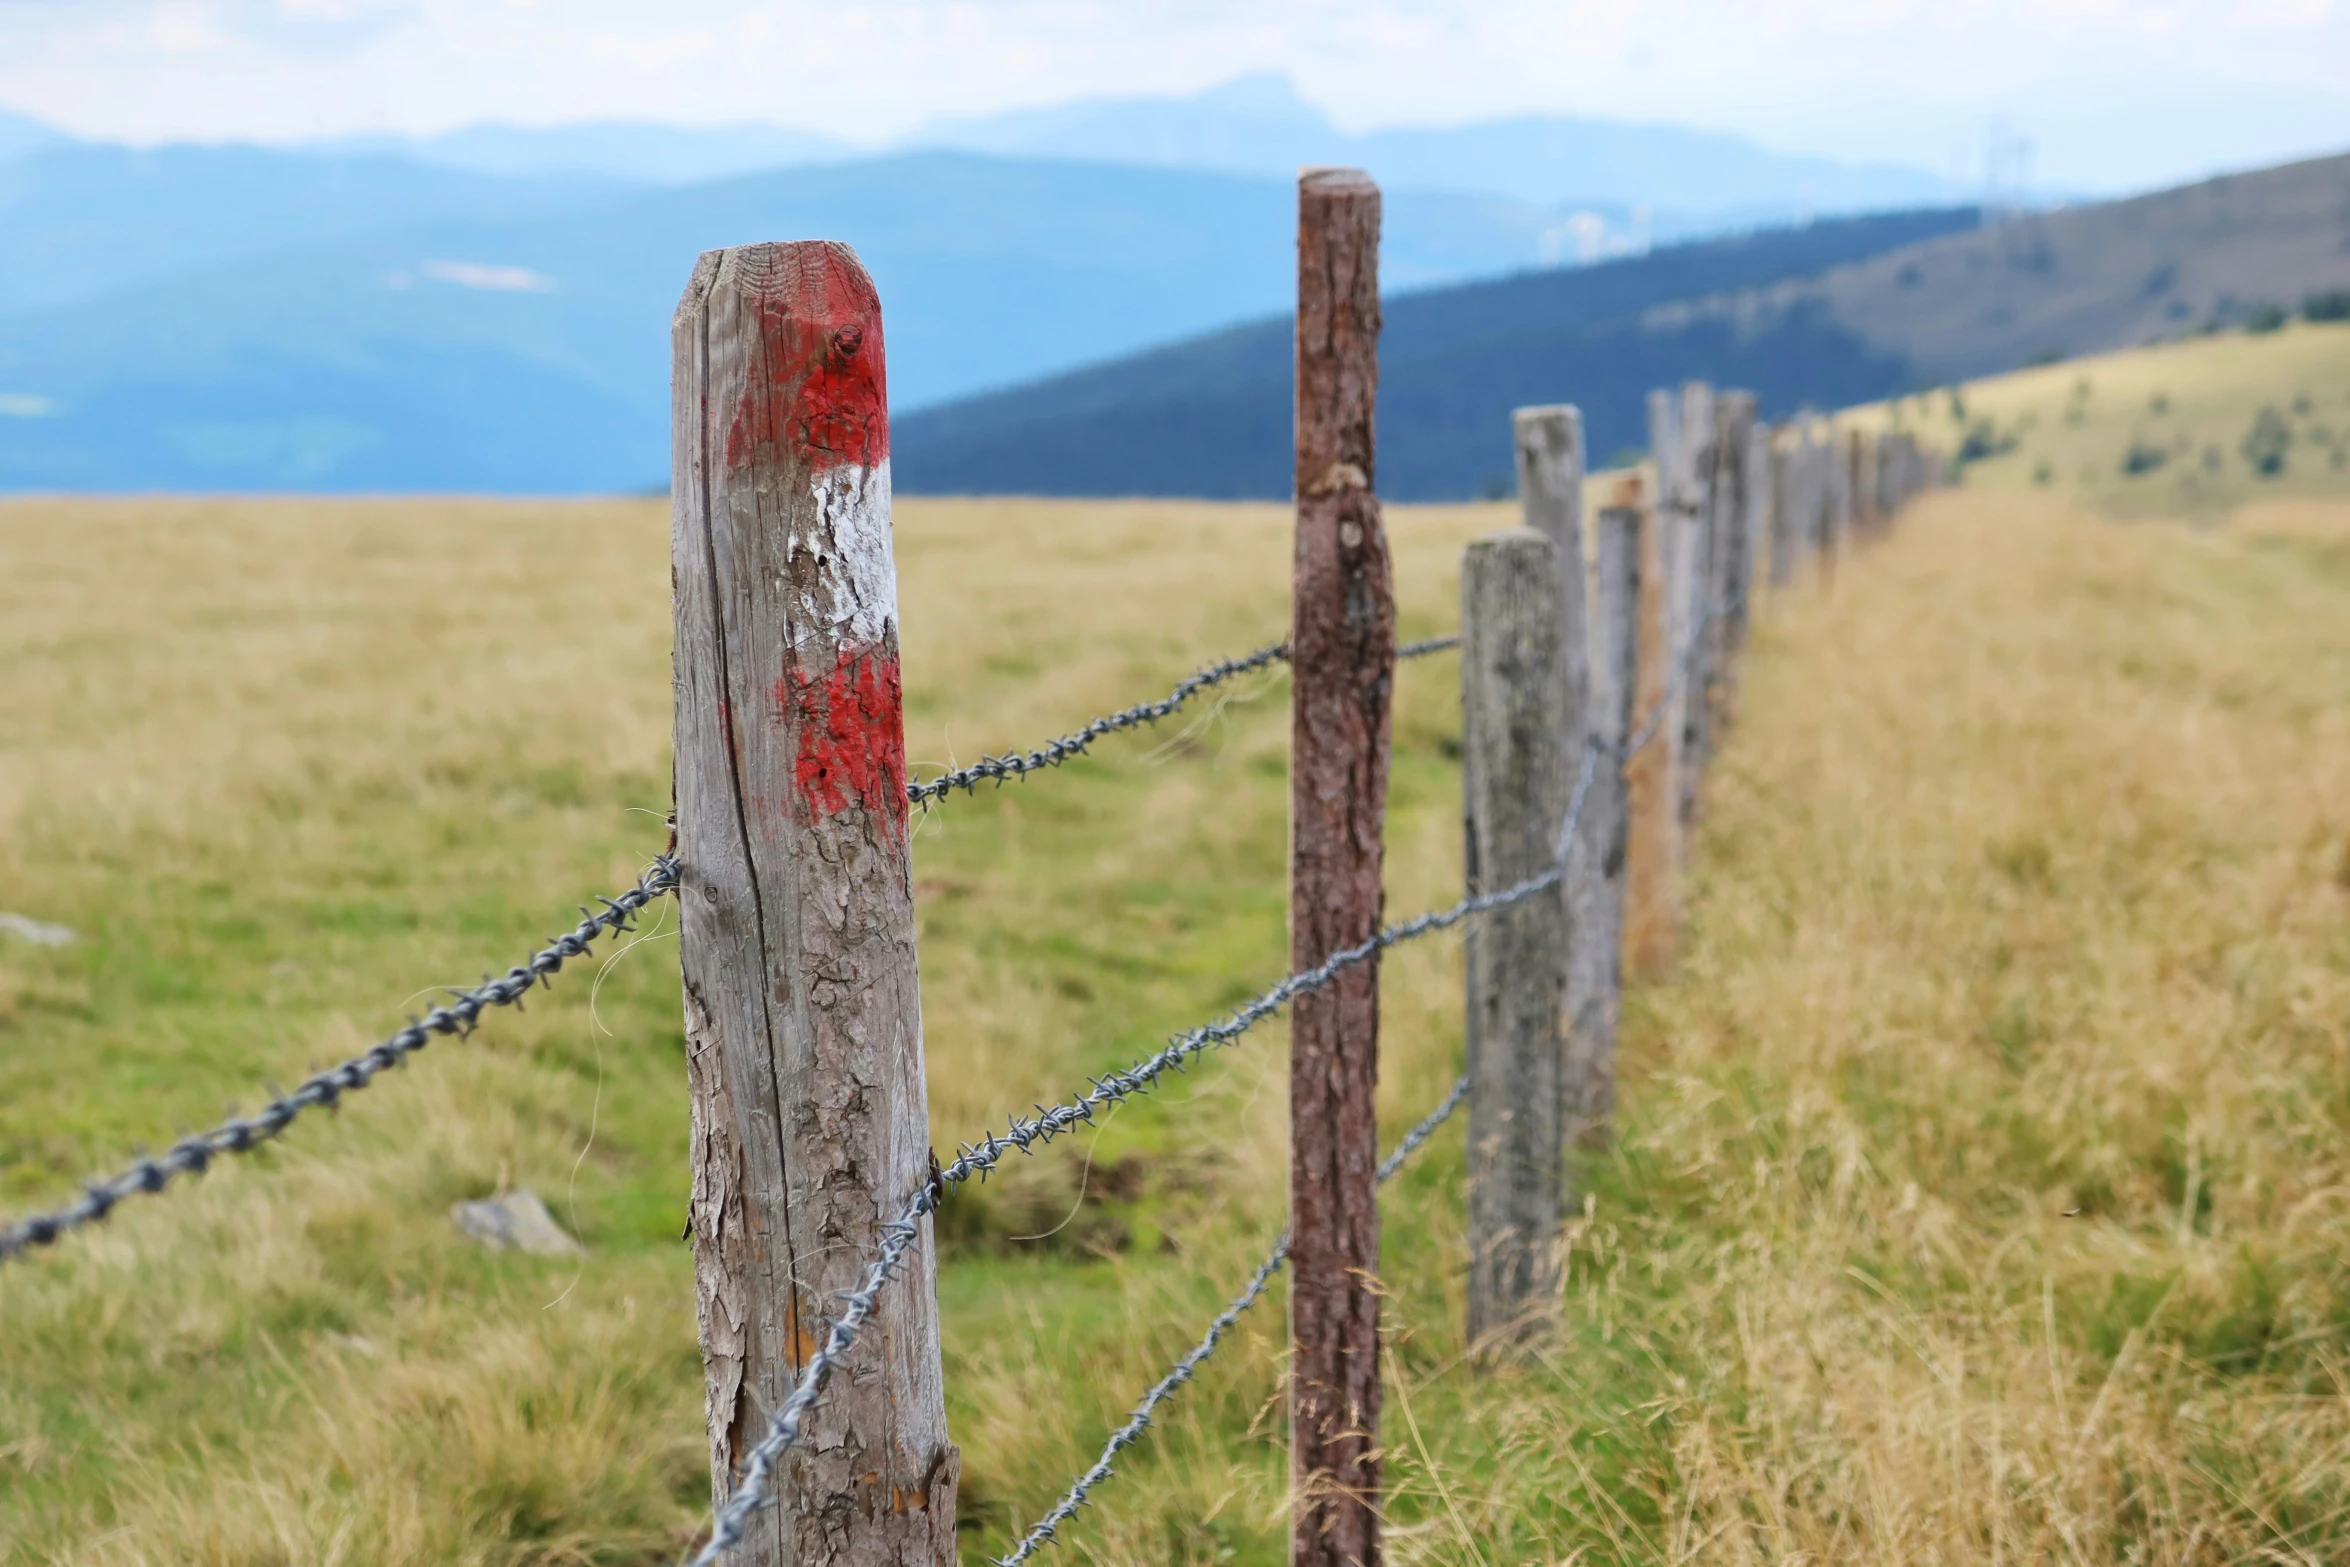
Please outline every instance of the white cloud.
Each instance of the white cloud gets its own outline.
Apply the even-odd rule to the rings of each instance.
[[[19,393],[0,393],[0,417],[33,419],[47,417],[56,411],[53,400],[39,395]]]
[[[423,263],[419,271],[427,278],[471,289],[501,292],[551,292],[558,286],[555,279],[525,267],[447,260],[431,260]],[[405,287],[404,274],[395,274],[394,287]]]
[[[661,0],[37,0],[0,7],[0,103],[88,133],[151,141],[174,137],[286,139],[359,130],[431,130],[488,119],[540,123],[626,117],[693,123],[769,120],[877,144],[930,118],[1107,93],[1191,90],[1251,70],[1284,69],[1346,125],[1457,121],[1528,112],[1581,113],[1734,129],[1804,150],[1948,165],[1998,117],[2038,141],[2043,178],[2092,184],[2122,183],[2215,164],[2350,140],[2350,5],[2343,0]]]

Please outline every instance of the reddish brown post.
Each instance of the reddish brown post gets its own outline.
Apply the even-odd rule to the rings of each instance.
[[[1359,170],[1316,169],[1300,177],[1297,341],[1290,933],[1292,971],[1302,971],[1377,933],[1382,918],[1382,840],[1388,764],[1395,621],[1389,553],[1373,485],[1377,343],[1381,320],[1377,273],[1381,205],[1378,187]],[[1379,970],[1374,958],[1294,1004],[1291,1023],[1291,1373],[1292,1567],[1367,1567],[1378,1560],[1380,1370],[1375,1100]]]
[[[673,523],[675,764],[696,1278],[714,1492],[721,1498],[799,1378],[836,1300],[859,1283],[880,1235],[931,1178],[907,817],[881,316],[872,281],[846,245],[811,242],[714,251],[701,256],[673,324]],[[776,1472],[778,1505],[753,1515],[733,1567],[952,1567],[958,1460],[947,1439],[929,1221],[919,1244]]]

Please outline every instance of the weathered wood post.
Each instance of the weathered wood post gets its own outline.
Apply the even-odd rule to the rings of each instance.
[[[1853,523],[1850,464],[1847,455],[1848,441],[1845,433],[1831,424],[1827,430],[1822,461],[1825,489],[1822,518],[1821,579],[1823,586],[1831,586],[1841,557],[1849,546]]]
[[[1751,393],[1729,389],[1715,399],[1714,481],[1711,490],[1707,647],[1706,651],[1707,691],[1700,770],[1707,766],[1735,718],[1737,690],[1736,656],[1744,642],[1747,610],[1745,581],[1753,510],[1752,438],[1758,399]]]
[[[1466,1056],[1470,1085],[1467,1330],[1472,1344],[1533,1339],[1557,1291],[1556,1240],[1561,1217],[1561,1114],[1562,1021],[1567,989],[1569,918],[1563,885],[1489,913],[1469,929],[1466,944]],[[1522,528],[1480,539],[1468,548],[1462,563],[1462,750],[1467,882],[1470,894],[1493,893],[1539,875],[1556,863],[1571,787],[1569,733],[1580,735],[1582,717],[1571,686],[1568,622],[1564,610],[1568,566],[1549,537]]]
[[[1784,424],[1770,434],[1765,445],[1770,495],[1768,542],[1769,561],[1768,579],[1773,591],[1785,590],[1793,581],[1801,551],[1801,481],[1802,446],[1794,428]]]
[[[1733,582],[1734,622],[1733,650],[1742,650],[1748,640],[1768,563],[1768,553],[1774,528],[1776,494],[1773,483],[1773,445],[1770,425],[1759,417],[1758,402],[1748,393],[1744,429],[1746,448],[1741,470],[1743,477],[1743,539]]]
[[[1382,921],[1382,848],[1390,733],[1395,620],[1389,552],[1373,487],[1377,344],[1381,321],[1377,276],[1381,207],[1378,187],[1359,170],[1319,169],[1301,176],[1297,324],[1290,940],[1293,973],[1318,966],[1333,952],[1372,938]],[[1380,1375],[1376,1119],[1378,964],[1374,957],[1293,1005],[1291,1020],[1291,1567],[1363,1567],[1378,1560]]]
[[[675,768],[696,1280],[714,1494],[721,1498],[813,1352],[832,1301],[855,1286],[891,1222],[931,1177],[907,814],[882,323],[874,285],[848,246],[805,241],[710,251],[699,259],[673,323],[673,520]],[[958,1458],[945,1426],[933,1256],[926,1232],[777,1473],[778,1505],[756,1515],[734,1562],[761,1567],[954,1563]]]
[[[1570,1147],[1603,1139],[1615,1104],[1615,1044],[1620,1021],[1629,822],[1624,751],[1637,721],[1634,705],[1640,630],[1642,514],[1637,478],[1623,481],[1597,518],[1592,584],[1589,692],[1585,728],[1595,764],[1581,832],[1582,850],[1571,869],[1590,885],[1588,898],[1571,904],[1569,1049],[1562,1081],[1562,1138]]]
[[[1711,592],[1714,564],[1713,493],[1717,452],[1713,389],[1704,382],[1685,383],[1678,429],[1681,447],[1675,467],[1679,488],[1668,569],[1672,573],[1674,630],[1678,683],[1676,705],[1683,732],[1676,760],[1676,800],[1684,830],[1675,839],[1674,921],[1678,927],[1681,878],[1698,809],[1704,762],[1708,754],[1713,637],[1717,624]]]
[[[1516,409],[1513,418],[1520,497],[1526,527],[1552,541],[1561,563],[1567,704],[1561,715],[1569,776],[1580,779],[1588,750],[1592,777],[1569,853],[1566,915],[1567,977],[1559,1098],[1563,1135],[1607,1112],[1615,1019],[1620,965],[1621,783],[1615,754],[1602,750],[1591,700],[1599,687],[1602,623],[1594,617],[1596,581],[1590,572],[1583,517],[1584,449],[1580,412],[1570,405]],[[1615,861],[1613,907],[1605,869],[1611,855]],[[1627,630],[1633,626],[1633,607],[1623,605]],[[1628,702],[1628,684],[1617,689]]]
[[[1677,942],[1676,882],[1681,853],[1681,823],[1679,814],[1681,661],[1675,609],[1682,596],[1682,580],[1676,572],[1681,517],[1667,497],[1673,493],[1682,452],[1678,406],[1671,393],[1651,392],[1649,408],[1654,477],[1642,494],[1635,705],[1639,747],[1625,758],[1629,823],[1624,962],[1635,972],[1652,973],[1670,964]]]

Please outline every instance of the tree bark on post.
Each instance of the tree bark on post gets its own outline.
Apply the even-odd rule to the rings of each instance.
[[[810,242],[710,251],[697,264],[673,324],[673,565],[679,894],[693,1165],[691,1212],[714,1493],[721,1499],[820,1340],[828,1303],[857,1285],[879,1236],[931,1178],[910,867],[881,318],[872,282],[846,245]],[[923,1238],[775,1477],[779,1505],[756,1514],[735,1562],[763,1567],[953,1564],[958,1457],[946,1434],[929,1220]]]
[[[1468,930],[1465,961],[1466,1047],[1469,1089],[1467,1334],[1474,1345],[1537,1340],[1558,1287],[1556,1241],[1561,1214],[1561,1030],[1567,987],[1569,918],[1564,886],[1557,886],[1487,915]],[[1475,541],[1463,557],[1461,593],[1465,858],[1469,893],[1492,893],[1539,875],[1556,863],[1571,788],[1569,728],[1561,722],[1570,705],[1569,626],[1562,609],[1568,567],[1549,537],[1522,528]]]
[[[1591,610],[1591,658],[1585,730],[1593,749],[1594,773],[1584,808],[1583,852],[1570,869],[1590,884],[1588,901],[1571,905],[1570,1009],[1566,1065],[1562,1080],[1562,1139],[1570,1147],[1602,1141],[1615,1105],[1615,1047],[1621,1009],[1628,827],[1625,748],[1633,732],[1640,624],[1642,518],[1637,480],[1627,480],[1597,517]],[[1571,1191],[1561,1200],[1573,1207]]]
[[[1383,832],[1391,716],[1395,621],[1389,552],[1373,484],[1377,370],[1380,192],[1360,170],[1310,170],[1300,178],[1299,287],[1296,327],[1296,524],[1294,560],[1290,946],[1293,973],[1373,936],[1381,925]],[[1380,1375],[1376,1119],[1378,964],[1374,957],[1294,1004],[1291,1017],[1291,1562],[1294,1567],[1365,1567],[1378,1559]]]

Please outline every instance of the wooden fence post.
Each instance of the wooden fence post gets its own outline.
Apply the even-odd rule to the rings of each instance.
[[[1380,309],[1377,274],[1381,203],[1377,186],[1359,170],[1319,169],[1301,176],[1296,331],[1296,420],[1290,932],[1292,972],[1308,969],[1379,930],[1395,625],[1389,552],[1374,488],[1374,413]],[[1375,957],[1293,1004],[1291,1019],[1291,1567],[1367,1567],[1378,1560],[1380,1374],[1376,1119],[1378,965]]]
[[[1612,1102],[1612,1061],[1621,958],[1621,782],[1612,750],[1593,754],[1592,777],[1568,862],[1566,943],[1567,979],[1559,1093],[1562,1136],[1605,1117]],[[1603,741],[1594,701],[1600,687],[1605,622],[1594,615],[1602,585],[1591,572],[1583,518],[1584,452],[1580,411],[1569,405],[1518,409],[1512,415],[1524,525],[1552,541],[1561,563],[1568,703],[1561,715],[1570,777],[1580,777],[1586,747],[1621,744],[1621,735]],[[1634,607],[1623,605],[1627,631],[1634,627]],[[1620,701],[1629,701],[1628,682],[1614,688]],[[1612,856],[1615,886],[1608,886],[1608,862]]]
[[[846,245],[807,242],[712,251],[700,257],[673,323],[673,517],[675,768],[696,1278],[714,1492],[721,1499],[815,1348],[831,1301],[857,1285],[880,1235],[931,1178],[908,832],[881,316],[872,281]],[[923,1238],[775,1477],[779,1505],[756,1514],[734,1562],[770,1567],[954,1563],[958,1453],[947,1441],[929,1220]]]
[[[1583,854],[1574,867],[1592,889],[1588,900],[1570,906],[1575,925],[1571,940],[1568,1057],[1562,1084],[1562,1137],[1569,1147],[1602,1139],[1615,1104],[1615,1045],[1621,1007],[1628,827],[1624,747],[1632,735],[1640,630],[1642,515],[1637,478],[1624,480],[1597,519],[1592,583],[1590,665],[1585,731],[1595,752],[1593,779],[1584,805]]]
[[[1800,553],[1802,448],[1799,426],[1790,422],[1771,432],[1765,443],[1770,495],[1768,542],[1769,561],[1768,580],[1774,591],[1783,590],[1792,583]]]
[[[1675,468],[1681,489],[1675,505],[1668,569],[1671,575],[1675,656],[1679,679],[1675,703],[1682,731],[1676,762],[1676,801],[1684,831],[1676,835],[1672,908],[1677,933],[1680,912],[1681,882],[1698,807],[1702,770],[1709,744],[1708,703],[1712,681],[1711,648],[1716,623],[1710,616],[1715,541],[1712,498],[1718,449],[1713,390],[1706,382],[1685,383],[1678,431],[1681,445]]]
[[[1533,1339],[1557,1290],[1556,1240],[1561,1214],[1561,1032],[1567,985],[1569,918],[1563,885],[1483,916],[1467,933],[1465,978],[1467,1071],[1471,1081],[1468,1144],[1468,1334],[1472,1344]],[[1538,875],[1555,863],[1571,788],[1569,735],[1581,738],[1581,716],[1571,688],[1568,620],[1563,605],[1569,566],[1549,537],[1523,528],[1477,540],[1464,555],[1461,578],[1463,770],[1466,878],[1470,894],[1493,893]]]
[[[1744,476],[1743,540],[1733,587],[1736,608],[1734,648],[1742,651],[1748,638],[1766,572],[1776,501],[1773,479],[1771,428],[1759,415],[1756,399],[1749,393],[1744,426],[1746,449],[1741,471]]]
[[[1680,855],[1679,777],[1682,730],[1679,711],[1680,663],[1675,611],[1678,588],[1674,569],[1680,517],[1669,497],[1674,493],[1681,454],[1678,405],[1670,392],[1651,392],[1649,408],[1654,477],[1642,499],[1644,515],[1640,538],[1635,720],[1646,732],[1646,742],[1624,762],[1629,814],[1624,963],[1635,972],[1652,973],[1670,964],[1677,941],[1675,891]]]
[[[1831,423],[1826,433],[1822,462],[1825,485],[1822,519],[1821,578],[1823,586],[1832,586],[1839,559],[1848,547],[1853,524],[1850,470],[1845,433]]]
[[[1754,478],[1750,465],[1757,400],[1753,393],[1731,390],[1716,397],[1714,479],[1711,498],[1710,569],[1708,584],[1707,693],[1703,753],[1697,761],[1701,771],[1708,765],[1735,716],[1737,689],[1736,656],[1745,638],[1747,557],[1750,541]]]

